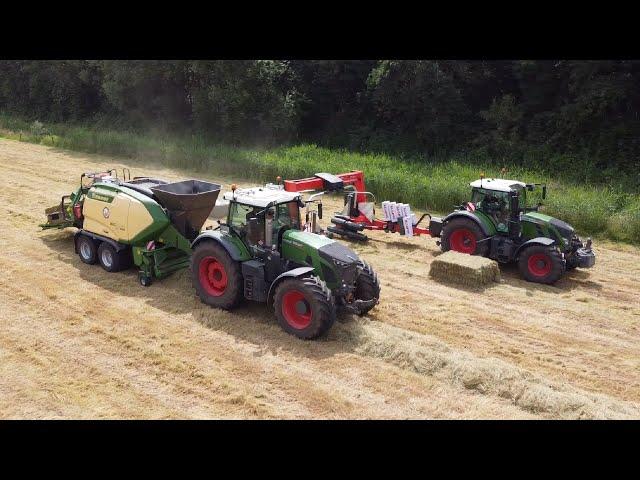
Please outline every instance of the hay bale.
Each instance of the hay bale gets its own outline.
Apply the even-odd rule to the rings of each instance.
[[[429,274],[433,279],[456,283],[468,286],[478,286],[500,281],[500,271],[497,262],[487,258],[478,256],[474,256],[453,251],[447,251],[432,261]]]

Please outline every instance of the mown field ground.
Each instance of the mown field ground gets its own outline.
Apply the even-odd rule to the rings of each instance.
[[[378,271],[382,286],[381,303],[366,318],[343,316],[324,339],[306,343],[286,334],[276,324],[271,307],[250,304],[232,313],[206,307],[195,295],[186,270],[145,288],[138,284],[135,270],[112,274],[82,263],[73,251],[72,230],[41,232],[36,225],[44,220],[43,210],[76,187],[81,171],[130,166],[134,175],[150,175],[172,179],[194,178],[189,172],[126,164],[117,159],[0,139],[0,418],[640,418],[640,265],[637,247],[598,241],[595,245],[598,265],[590,271],[574,271],[555,286],[542,286],[522,281],[513,267],[501,267],[503,282],[478,291],[439,284],[428,277],[429,264],[439,252],[434,239],[372,233],[368,244],[350,244]],[[196,177],[221,181],[227,189],[232,180],[212,173]],[[336,210],[341,202],[338,197],[325,200],[325,212]]]

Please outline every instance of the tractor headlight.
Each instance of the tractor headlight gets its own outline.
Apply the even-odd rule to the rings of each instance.
[[[333,261],[336,266],[343,268],[348,266],[350,264],[334,258]]]

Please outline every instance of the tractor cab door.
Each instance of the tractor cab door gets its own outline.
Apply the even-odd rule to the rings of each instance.
[[[488,216],[493,222],[498,232],[505,233],[509,233],[509,219],[511,211],[510,204],[510,197],[509,192],[505,192],[496,190],[491,190],[479,188],[475,188],[472,192],[472,197],[471,201],[475,206],[477,210],[482,212]]]
[[[299,204],[297,201],[281,203],[269,208],[267,212],[267,222],[266,235],[271,239],[271,245],[276,245],[279,251],[281,246],[282,234],[288,229],[300,230],[301,226]],[[271,225],[268,224],[271,218]]]
[[[249,247],[254,247],[265,243],[265,214],[264,209],[254,206],[231,202],[229,209],[228,224],[242,239]]]

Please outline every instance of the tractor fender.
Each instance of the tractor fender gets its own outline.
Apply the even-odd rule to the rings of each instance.
[[[77,241],[80,236],[86,236],[97,242],[104,242],[110,245],[114,248],[117,253],[129,247],[129,245],[123,244],[119,242],[108,237],[106,237],[84,230],[78,230],[74,235],[74,247],[76,255],[78,252]]]
[[[277,287],[280,282],[286,278],[294,278],[301,277],[309,273],[314,271],[314,267],[300,267],[287,271],[281,274],[272,282],[268,293],[267,300],[267,304],[270,304],[273,300],[273,296]]]
[[[550,246],[556,244],[555,240],[547,237],[536,237],[529,240],[518,246],[514,254],[514,259],[517,259],[520,252],[526,248],[533,245],[537,245]]]
[[[485,236],[490,237],[494,235],[491,233],[479,218],[475,215],[465,210],[459,210],[451,213],[442,219],[442,226],[446,225],[450,221],[456,218],[465,217],[470,219],[476,223],[481,229]]]
[[[228,238],[219,231],[217,230],[207,230],[199,235],[191,244],[191,248],[193,249],[200,243],[205,240],[210,240],[219,243],[229,254],[234,261],[239,261],[248,260],[248,256],[247,252],[244,252]]]

